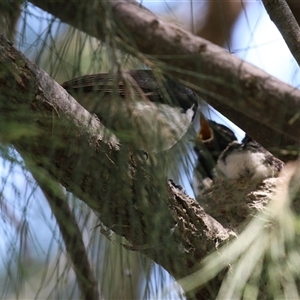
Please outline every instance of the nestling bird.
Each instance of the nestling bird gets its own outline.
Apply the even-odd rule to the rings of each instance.
[[[200,129],[197,136],[195,140],[194,150],[196,154],[197,158],[196,172],[200,173],[203,179],[208,178],[213,179],[213,172],[220,155],[225,148],[232,142],[237,140],[237,139],[233,131],[226,126],[207,119],[201,114],[200,121]]]
[[[172,146],[184,136],[193,120],[198,107],[199,97],[190,89],[178,81],[166,76],[155,77],[152,71],[148,70],[134,70],[117,74],[100,73],[100,74],[88,75],[73,79],[62,84],[65,89],[76,98],[76,100],[90,112],[96,114],[107,128],[113,131],[121,141],[130,143],[137,146],[141,149],[152,152],[157,152],[171,148]]]
[[[194,186],[196,195],[200,194],[205,189],[210,187],[214,181],[218,179],[230,181],[240,187],[244,187],[245,183],[258,182],[270,177],[276,177],[285,164],[275,157],[258,143],[249,136],[245,136],[241,143],[238,142],[234,133],[227,127],[210,120],[206,120],[202,115],[201,120],[201,128],[196,139],[194,149],[197,155],[197,163],[194,174]]]
[[[228,146],[221,154],[218,160],[216,168],[216,176],[225,178],[229,180],[233,180],[237,181],[241,180],[260,181],[272,177],[276,177],[284,166],[283,162],[274,156],[250,137],[247,134],[240,144],[235,141],[228,145]]]

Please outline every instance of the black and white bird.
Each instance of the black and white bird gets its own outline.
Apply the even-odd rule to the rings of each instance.
[[[78,102],[90,112],[96,114],[104,125],[114,133],[123,142],[128,142],[148,152],[158,152],[164,150],[169,149],[184,136],[195,117],[199,101],[199,97],[190,89],[180,82],[167,76],[155,77],[152,71],[148,70],[133,70],[118,74],[100,73],[101,74],[88,75],[73,79],[62,84],[65,89],[76,98]]]
[[[197,163],[194,172],[193,186],[196,196],[200,194],[204,190],[210,187],[217,179],[226,180],[240,187],[244,187],[248,183],[255,183],[271,177],[277,177],[280,171],[284,166],[283,162],[275,157],[257,142],[253,140],[250,136],[246,135],[242,141],[238,142],[234,132],[226,126],[222,125],[210,120],[206,120],[202,115],[201,120],[201,127],[195,142],[194,150],[197,156]]]
[[[273,155],[250,137],[247,134],[240,144],[235,141],[229,144],[227,148],[220,154],[215,170],[215,176],[235,181],[261,181],[267,178],[276,177],[284,166],[284,163]]]

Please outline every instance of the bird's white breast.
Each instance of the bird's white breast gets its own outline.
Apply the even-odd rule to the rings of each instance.
[[[97,114],[106,127],[113,127],[121,140],[125,135],[133,143],[146,150],[150,150],[159,151],[169,149],[178,141],[183,137],[192,121],[195,111],[193,110],[194,106],[184,112],[180,107],[176,107],[165,104],[154,103],[146,99],[141,100],[133,98],[105,97],[101,97],[101,102],[96,100],[97,95],[91,94],[82,99],[80,103],[87,109]]]
[[[217,168],[217,172],[221,171],[221,172],[226,178],[235,180],[241,178],[257,179],[261,179],[274,176],[274,170],[270,165],[265,163],[265,153],[246,151],[238,151],[232,153],[227,156],[225,160],[218,159]]]
[[[194,113],[192,108],[183,113],[179,108],[163,104],[158,105],[154,104],[136,103],[135,107],[132,110],[131,126],[141,133],[147,144],[162,150],[172,147],[175,143],[181,139],[186,132],[192,120]]]

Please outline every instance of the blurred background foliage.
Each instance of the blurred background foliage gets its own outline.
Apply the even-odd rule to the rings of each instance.
[[[1,178],[0,203],[0,297],[4,299],[73,299],[80,298],[80,292],[56,221],[43,194],[19,155],[11,146],[3,143],[0,147],[0,174]],[[161,17],[177,24],[228,49],[232,53],[256,65],[282,80],[298,88],[300,81],[299,70],[280,35],[269,19],[260,2],[244,1],[225,2],[221,5],[216,1],[143,1],[142,4]],[[145,68],[145,64],[140,60],[120,51],[114,46],[113,39],[102,42],[72,28],[28,2],[22,3],[10,0],[2,0],[0,14],[3,31],[28,58],[36,63],[56,80],[61,83],[71,78],[86,74]],[[111,241],[100,232],[98,218],[89,207],[65,191],[64,196],[79,225],[88,255],[104,299],[180,299],[184,297],[179,284],[174,289],[172,277],[160,267],[137,252],[125,250],[121,245],[124,241],[116,235],[110,236]],[[193,191],[191,186],[194,158],[189,145],[180,149],[180,167],[176,166],[171,173],[172,178],[183,185],[189,195],[193,196]],[[205,107],[205,113],[209,117],[225,124],[235,130],[241,139],[243,132],[211,108]],[[15,139],[19,135],[30,134],[30,129],[10,127],[7,140]]]

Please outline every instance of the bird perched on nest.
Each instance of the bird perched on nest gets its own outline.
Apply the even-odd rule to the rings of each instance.
[[[207,120],[201,115],[201,127],[195,142],[194,150],[197,156],[197,163],[194,176],[194,183],[196,194],[202,189],[211,186],[214,180],[219,179],[225,179],[236,183],[253,182],[261,181],[270,177],[276,177],[285,164],[275,157],[258,143],[247,135],[245,137],[240,144],[232,130],[225,126],[210,120]]]
[[[195,116],[197,110],[199,98],[193,91],[178,81],[166,76],[155,77],[152,71],[148,70],[134,70],[117,74],[103,73],[83,76],[78,78],[73,79],[62,84],[65,89],[76,98],[76,100],[90,112],[96,114],[104,125],[114,133],[123,142],[127,142],[143,150],[153,152],[157,152],[171,148],[178,141],[182,138],[187,131]]]
[[[273,177],[277,177],[279,173],[284,166],[283,162],[274,156],[250,137],[247,134],[241,143],[235,142],[230,143],[227,147],[221,154],[217,162],[216,171],[216,175],[230,180],[241,181],[246,180],[257,181],[261,181],[267,178]]]

